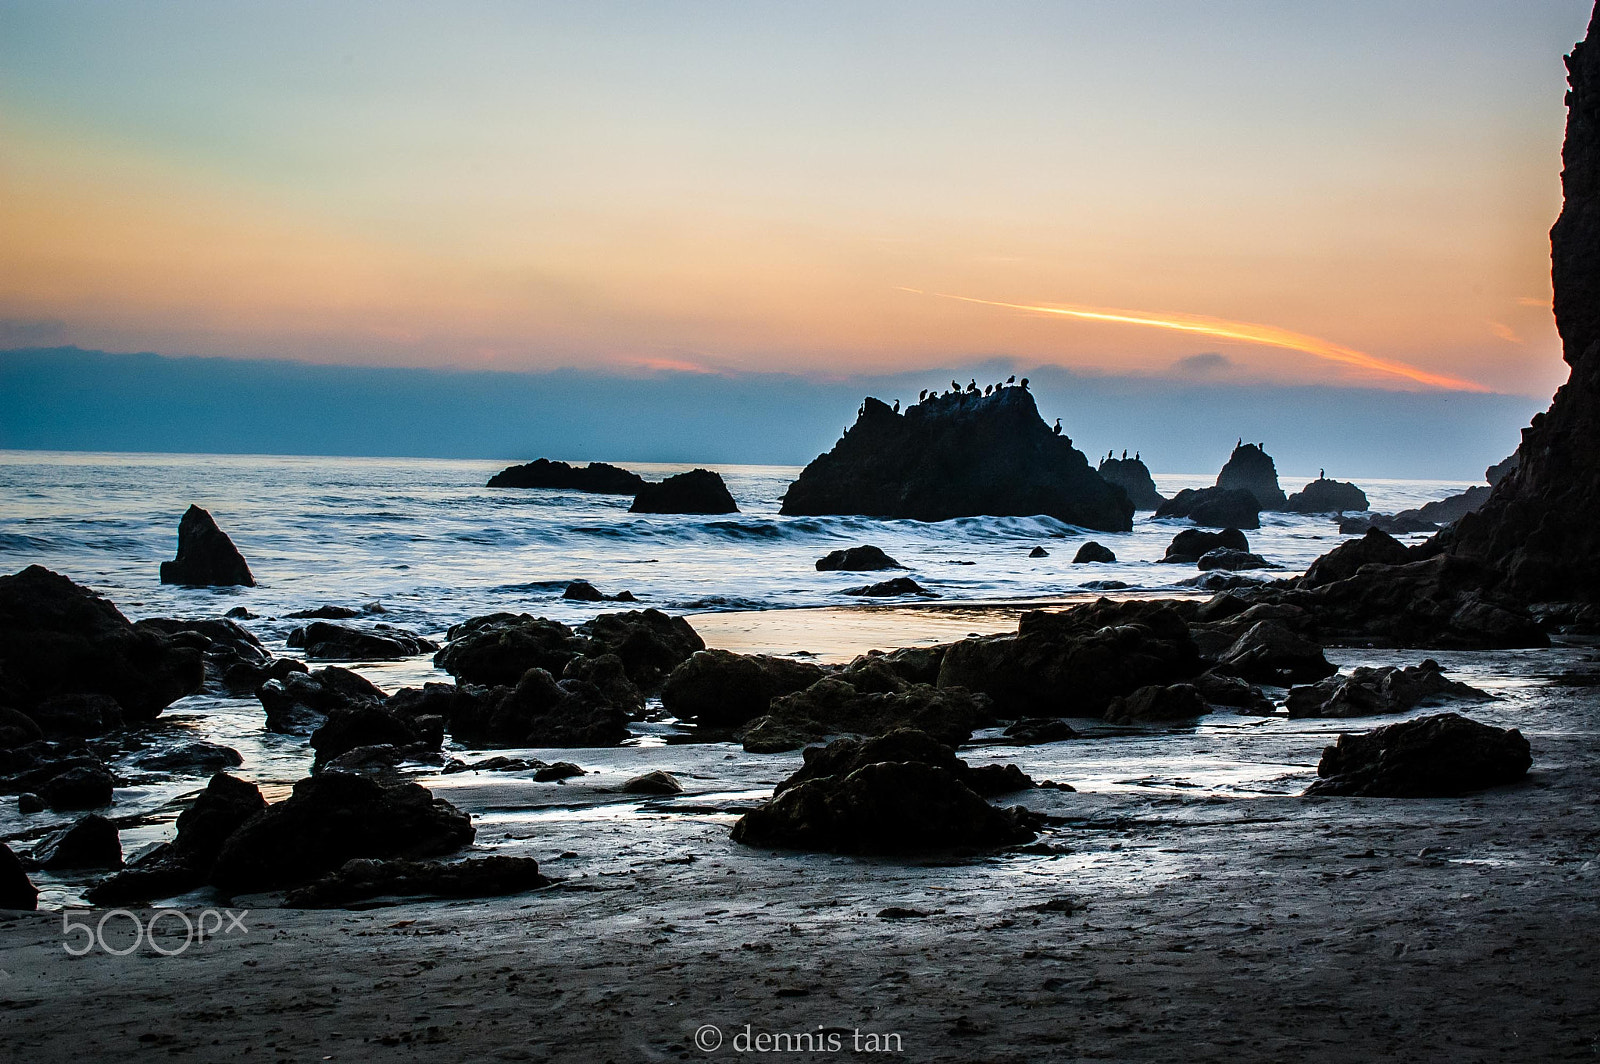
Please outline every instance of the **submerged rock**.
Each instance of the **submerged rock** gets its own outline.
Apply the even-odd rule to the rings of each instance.
[[[1437,661],[1426,659],[1417,666],[1403,668],[1387,667],[1359,667],[1347,678],[1335,676],[1316,684],[1295,688],[1289,692],[1286,706],[1290,718],[1370,716],[1404,712],[1420,704],[1448,700],[1490,700],[1492,695],[1468,685],[1447,679]]]
[[[1346,511],[1358,512],[1367,510],[1369,503],[1366,495],[1356,484],[1323,478],[1307,484],[1301,491],[1289,496],[1284,507],[1287,511],[1297,513],[1334,513]]]
[[[377,896],[488,897],[520,893],[547,886],[550,881],[540,873],[538,863],[534,858],[496,855],[449,862],[356,858],[346,862],[338,871],[285,895],[284,905],[294,908],[334,908]]]
[[[1035,546],[1029,552],[1028,557],[1034,559],[1049,557],[1049,551],[1041,546]]]
[[[1287,501],[1279,485],[1274,461],[1259,445],[1240,442],[1219,474],[1216,483],[1216,488],[1245,490],[1253,496],[1262,510],[1284,511]]]
[[[576,467],[561,461],[553,461],[541,458],[529,463],[508,467],[490,478],[487,488],[553,488],[607,494],[634,495],[647,483],[644,478],[630,471],[602,462]]]
[[[1073,559],[1073,564],[1094,563],[1113,563],[1117,560],[1115,554],[1109,549],[1094,541],[1087,541],[1078,550]]]
[[[160,563],[160,583],[193,586],[255,586],[255,581],[246,562],[231,540],[218,526],[209,512],[192,504],[180,519],[177,554],[174,560]]]
[[[18,858],[5,842],[0,842],[0,910],[11,910],[32,911],[37,908],[37,892]]]
[[[827,675],[821,666],[786,658],[763,655],[742,655],[724,650],[698,651],[672,671],[662,689],[662,707],[678,719],[712,727],[735,727],[767,713],[772,699],[805,689]]]
[[[862,545],[845,549],[832,551],[816,562],[815,567],[817,571],[872,571],[890,569],[901,569],[906,568],[877,547],[870,545]]]
[[[1336,744],[1325,748],[1318,768],[1319,778],[1305,794],[1371,797],[1451,797],[1520,781],[1532,765],[1530,745],[1517,729],[1498,729],[1450,712],[1389,725],[1365,734],[1340,734]]]
[[[1134,506],[1135,511],[1150,511],[1159,508],[1167,499],[1157,491],[1148,467],[1137,457],[1132,459],[1107,457],[1099,462],[1097,472],[1106,481],[1122,488]]]
[[[642,485],[638,490],[629,512],[667,514],[722,514],[739,512],[736,504],[719,474],[705,469],[696,469],[669,478],[659,483]]]
[[[1030,392],[1010,386],[987,396],[971,392],[931,397],[899,414],[877,399],[867,398],[856,422],[829,452],[813,460],[787,490],[781,512],[788,515],[857,514],[876,517],[937,521],[970,516],[1050,516],[1081,527],[1106,531],[1131,530],[1132,505],[1123,491],[1101,479],[1067,437],[1053,434],[1039,415]]]
[[[910,577],[898,577],[885,581],[844,589],[840,593],[846,595],[868,597],[889,597],[907,595],[916,595],[924,597],[939,597],[937,593],[925,589]]]
[[[1228,527],[1219,532],[1208,532],[1198,528],[1184,529],[1177,533],[1169,545],[1162,560],[1166,563],[1194,564],[1207,553],[1220,548],[1243,552],[1249,552],[1249,540],[1239,528]]]
[[[1191,519],[1196,525],[1219,528],[1250,529],[1260,528],[1260,506],[1253,494],[1242,489],[1213,488],[1184,489],[1157,509],[1154,515],[1159,518],[1171,517]]]

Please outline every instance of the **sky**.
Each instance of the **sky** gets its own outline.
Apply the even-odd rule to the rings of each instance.
[[[1558,212],[1564,54],[1585,31],[1589,0],[1345,0],[1335,3],[1062,0],[1052,3],[233,3],[0,2],[0,348],[62,346],[178,355],[461,370],[797,374],[818,380],[1000,359],[1082,374],[1235,384],[1547,396],[1566,376],[1550,314],[1548,228]]]

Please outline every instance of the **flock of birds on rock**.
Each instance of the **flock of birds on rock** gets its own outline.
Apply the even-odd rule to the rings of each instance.
[[[974,377],[964,389],[957,380],[952,380],[950,390],[941,394],[937,389],[925,390],[919,393],[918,403],[944,398],[955,397],[964,398],[976,396],[989,396],[997,393],[1007,386],[1019,384],[1016,376],[1012,375],[1006,381],[986,386],[980,389]],[[1020,380],[1020,387],[1026,390],[1029,385],[1029,379],[1025,377]],[[899,403],[897,399],[894,408],[898,413]]]

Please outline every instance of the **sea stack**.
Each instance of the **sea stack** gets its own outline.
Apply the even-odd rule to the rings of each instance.
[[[246,562],[231,540],[218,526],[208,511],[192,504],[179,521],[177,557],[160,565],[160,583],[192,586],[256,586],[253,576]]]
[[[739,512],[736,504],[719,474],[705,469],[697,469],[668,478],[660,483],[646,483],[638,491],[629,512],[637,513],[678,514],[722,514]]]
[[[1107,458],[1100,461],[1097,471],[1103,479],[1122,488],[1126,492],[1136,511],[1155,510],[1168,500],[1157,491],[1150,473],[1145,464],[1137,457],[1130,459]]]
[[[1067,436],[1055,434],[1039,415],[1032,395],[1022,387],[1002,387],[989,395],[967,392],[931,397],[899,413],[878,399],[866,398],[856,422],[829,452],[816,458],[789,487],[780,510],[785,515],[853,515],[935,521],[974,516],[1049,516],[1081,527],[1103,531],[1129,531],[1134,507],[1123,490],[1100,478]]]
[[[1253,494],[1262,510],[1285,510],[1287,500],[1279,485],[1274,461],[1259,445],[1240,442],[1219,474],[1216,483],[1217,488],[1246,490]]]
[[[1368,510],[1369,502],[1364,492],[1356,484],[1320,477],[1316,481],[1310,482],[1300,491],[1289,497],[1284,508],[1290,512],[1306,514],[1320,513],[1359,512]]]
[[[541,458],[529,463],[509,467],[494,475],[486,486],[493,488],[518,488],[523,489],[544,488],[574,490],[592,493],[628,495],[636,494],[647,482],[636,473],[602,462],[593,462],[578,468],[561,461],[553,461]]]

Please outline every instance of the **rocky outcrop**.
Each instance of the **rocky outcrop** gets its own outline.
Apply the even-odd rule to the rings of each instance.
[[[284,905],[294,908],[326,908],[343,906],[377,896],[417,897],[486,897],[520,893],[547,886],[550,881],[541,874],[535,858],[496,855],[450,862],[356,858],[346,862],[339,870],[285,895]]]
[[[99,694],[114,698],[128,724],[152,721],[168,704],[201,688],[205,676],[201,651],[177,642],[158,631],[132,625],[110,602],[43,567],[31,566],[16,574],[0,577],[0,673],[4,678],[4,701],[25,715],[46,700],[62,695]]]
[[[329,666],[307,673],[291,673],[281,680],[268,681],[255,692],[266,712],[266,730],[282,734],[309,734],[324,723],[331,713],[363,704],[382,704],[388,696],[363,676],[338,666]]]
[[[1255,529],[1260,527],[1260,506],[1255,495],[1242,489],[1214,487],[1203,489],[1185,489],[1156,509],[1154,516],[1158,518],[1188,518],[1200,526],[1218,528]]]
[[[686,619],[680,616],[670,616],[658,610],[647,610],[601,614],[579,626],[576,633],[587,641],[581,645],[582,655],[592,657],[613,653],[620,660],[629,679],[642,691],[655,692],[674,669],[697,651],[705,649],[705,644]]]
[[[1347,541],[1314,561],[1297,584],[1303,588],[1314,588],[1354,576],[1365,564],[1404,565],[1413,559],[1410,550],[1390,535],[1373,528],[1359,539]]]
[[[1109,483],[1121,487],[1128,496],[1136,511],[1150,511],[1159,508],[1167,499],[1157,491],[1148,467],[1138,458],[1114,458],[1108,456],[1100,461],[1097,470],[1100,476]]]
[[[1344,535],[1362,535],[1371,530],[1376,529],[1392,536],[1408,535],[1438,531],[1438,524],[1421,518],[1419,509],[1409,509],[1393,515],[1378,514],[1341,516],[1338,521],[1339,532]]]
[[[123,856],[118,829],[111,821],[97,814],[91,814],[43,839],[34,851],[33,858],[39,867],[46,870],[77,869],[114,869],[123,866]]]
[[[527,670],[514,686],[458,689],[450,710],[448,730],[458,741],[479,745],[550,747],[612,747],[630,738],[628,710],[611,702],[595,684],[579,680],[556,680],[547,670],[535,668]]]
[[[906,568],[877,547],[869,544],[832,551],[816,562],[815,567],[817,571],[873,571],[891,569],[901,569]]]
[[[323,724],[310,734],[309,744],[315,752],[313,772],[358,747],[394,746],[398,759],[437,752],[442,745],[445,729],[445,717],[438,715],[408,716],[385,705],[358,703],[348,707],[334,709]]]
[[[1101,479],[1067,437],[1053,434],[1040,416],[1029,391],[1009,386],[987,396],[973,392],[931,397],[899,413],[874,398],[867,398],[856,422],[830,451],[811,462],[786,491],[781,513],[792,515],[858,514],[875,517],[938,521],[967,516],[1048,516],[1082,527],[1105,531],[1131,530],[1132,505],[1123,491]]]
[[[225,842],[235,830],[268,807],[256,785],[224,773],[217,773],[197,798],[177,819],[177,834],[173,841],[159,846],[132,862],[121,872],[93,887],[87,897],[96,904],[106,905],[171,896],[193,890],[206,882]]]
[[[491,477],[487,485],[491,488],[554,488],[604,494],[634,495],[648,483],[644,478],[630,471],[602,462],[576,467],[561,461],[553,461],[541,458],[529,463],[509,467]]]
[[[563,600],[591,602],[608,601],[636,602],[636,597],[628,590],[609,595],[602,592],[589,582],[578,580],[569,583],[561,596]]]
[[[1500,481],[1520,467],[1520,452],[1514,452],[1506,458],[1488,467],[1485,472],[1485,478],[1491,487],[1497,486]]]
[[[438,645],[408,629],[381,623],[366,629],[325,621],[314,621],[309,625],[291,630],[285,644],[292,649],[302,649],[308,659],[355,661],[396,660],[438,650]]]
[[[887,762],[915,762],[945,769],[980,796],[990,798],[1034,788],[1036,783],[1013,764],[997,764],[975,767],[956,757],[953,747],[916,728],[902,727],[872,738],[840,738],[824,746],[810,747],[802,753],[802,767],[778,784],[774,791],[774,797],[812,779],[844,776],[869,765]]]
[[[1418,665],[1404,668],[1386,667],[1357,667],[1349,677],[1335,676],[1316,684],[1294,688],[1289,692],[1285,705],[1290,718],[1375,716],[1405,712],[1421,704],[1450,700],[1482,701],[1493,698],[1488,693],[1447,678],[1436,660],[1426,659]]]
[[[495,686],[515,684],[528,669],[538,667],[559,676],[569,661],[582,655],[586,644],[571,628],[557,621],[521,614],[498,613],[474,618],[449,628],[447,644],[434,655],[433,663],[463,683]]]
[[[136,621],[136,627],[158,631],[178,645],[190,647],[200,651],[204,659],[205,680],[204,688],[208,693],[246,697],[268,679],[280,678],[290,671],[305,671],[304,664],[289,658],[274,658],[251,632],[227,618],[169,618],[157,617]]]
[[[1243,552],[1249,552],[1249,540],[1239,528],[1227,527],[1219,532],[1207,532],[1200,529],[1185,529],[1176,534],[1167,549],[1162,561],[1168,563],[1195,564],[1204,555],[1216,549],[1225,549]]]
[[[1365,493],[1356,484],[1324,478],[1320,478],[1309,483],[1300,491],[1289,496],[1284,507],[1289,512],[1309,514],[1314,513],[1336,513],[1346,511],[1359,512],[1368,510],[1369,502]]]
[[[1365,734],[1341,734],[1335,744],[1325,748],[1317,769],[1319,778],[1305,794],[1392,798],[1451,797],[1521,781],[1532,764],[1530,745],[1517,729],[1498,729],[1449,712],[1386,726]]]
[[[653,770],[628,779],[620,789],[623,793],[648,796],[669,796],[683,793],[684,788],[675,776],[664,770]]]
[[[1222,547],[1217,547],[1203,554],[1196,562],[1197,568],[1203,571],[1220,570],[1233,572],[1245,570],[1268,568],[1270,564],[1258,554]]]
[[[255,581],[246,562],[231,540],[218,526],[209,512],[192,504],[180,519],[176,559],[160,564],[160,579],[161,583],[193,586],[255,586]]]
[[[33,885],[17,857],[5,843],[0,842],[0,910],[16,910],[31,911],[36,909],[38,890]]]
[[[670,477],[659,483],[646,483],[639,488],[629,512],[661,514],[722,514],[739,512],[737,505],[718,473],[704,469],[697,469]]]
[[[1336,669],[1326,658],[1320,646],[1275,620],[1261,620],[1250,626],[1220,657],[1220,667],[1252,683],[1263,683],[1281,686],[1318,680],[1334,673]]]
[[[1073,559],[1073,564],[1096,563],[1113,563],[1117,560],[1114,552],[1095,541],[1088,541],[1080,546]]]
[[[735,727],[767,713],[772,699],[805,689],[824,677],[827,671],[815,664],[766,655],[743,655],[716,649],[699,651],[675,668],[664,684],[661,695],[663,708],[678,719],[712,727]]]
[[[1210,712],[1210,707],[1195,686],[1187,683],[1167,686],[1151,685],[1112,700],[1105,711],[1104,718],[1107,722],[1120,724],[1135,723],[1163,722],[1196,718]]]
[[[1260,509],[1280,511],[1285,509],[1287,501],[1279,485],[1275,463],[1259,444],[1241,443],[1235,449],[1219,474],[1216,483],[1217,488],[1244,490],[1253,495]]]
[[[897,577],[889,580],[843,589],[840,594],[862,597],[892,597],[910,595],[931,598],[940,597],[937,593],[923,587],[910,577]]]
[[[776,752],[797,748],[828,735],[881,735],[906,726],[926,733],[943,743],[958,744],[967,740],[975,729],[994,723],[993,706],[988,698],[958,686],[908,681],[881,659],[869,659],[795,692],[774,698],[763,716],[754,719],[736,734],[750,752]]]

